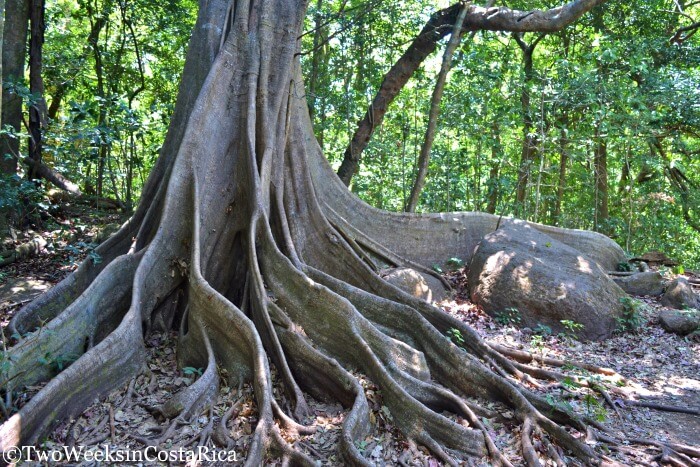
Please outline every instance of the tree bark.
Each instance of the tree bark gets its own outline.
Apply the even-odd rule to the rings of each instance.
[[[28,167],[30,172],[34,174],[34,179],[42,178],[50,182],[60,189],[77,196],[81,196],[81,191],[77,185],[59,173],[53,170],[41,162],[38,162],[34,159],[28,157],[23,159],[23,161]]]
[[[3,80],[4,86],[2,90],[2,116],[1,120],[3,125],[8,125],[16,132],[20,132],[22,123],[22,99],[14,91],[12,87],[5,88],[8,83],[21,83],[24,75],[24,68],[27,32],[29,17],[29,0],[5,0],[5,16],[2,55]],[[20,153],[19,139],[0,135],[0,167],[4,173],[14,175],[17,171],[17,158]],[[6,157],[7,153],[11,157]]]
[[[652,147],[657,151],[663,163],[664,168],[664,172],[670,184],[680,196],[682,215],[688,226],[697,232],[700,232],[700,222],[696,219],[698,210],[697,201],[693,202],[693,200],[697,200],[697,193],[700,192],[699,187],[690,180],[680,168],[673,166],[663,146],[662,138],[656,137],[651,140]]]
[[[418,162],[417,173],[405,210],[408,212],[414,212],[418,204],[421,191],[425,183],[432,147],[435,135],[442,97],[447,76],[452,66],[452,59],[454,52],[459,45],[463,24],[467,10],[467,6],[464,6],[458,16],[444,54],[440,70],[436,82],[431,99],[428,117],[428,122]]]
[[[29,107],[29,129],[30,137],[28,158],[34,162],[27,174],[29,180],[35,180],[40,178],[36,170],[42,163],[42,132],[47,122],[47,110],[44,95],[44,89],[42,73],[43,50],[45,22],[44,20],[45,12],[44,0],[30,0],[30,58],[29,62],[30,74],[30,91],[32,96]]]
[[[487,199],[488,199],[486,211],[491,214],[495,214],[500,196],[500,189],[501,189],[499,177],[503,154],[500,133],[500,126],[498,122],[494,121],[491,128],[491,137],[492,139],[489,178],[487,184]]]
[[[99,43],[100,35],[107,24],[110,11],[97,11],[90,2],[85,3],[90,22],[91,27],[87,42],[92,52],[94,63],[94,67],[97,83],[95,91],[96,96],[102,98],[99,108],[97,126],[100,130],[100,142],[98,147],[97,168],[97,177],[95,190],[98,197],[103,197],[104,174],[107,154],[107,146],[103,140],[105,135],[103,133],[102,127],[107,124],[107,113],[105,100],[106,95],[102,52]]]
[[[513,36],[522,52],[523,58],[523,67],[524,77],[520,99],[521,105],[521,112],[523,124],[523,139],[516,186],[516,197],[515,212],[516,216],[527,218],[526,202],[527,196],[527,190],[530,178],[530,174],[536,153],[537,138],[534,132],[533,120],[531,110],[531,98],[530,89],[534,80],[534,73],[533,56],[535,48],[545,35],[540,35],[530,44],[526,44],[520,35],[516,33]]]
[[[554,209],[552,217],[552,225],[560,225],[561,220],[562,206],[564,195],[566,188],[567,167],[569,158],[568,151],[568,143],[567,128],[563,125],[560,130],[559,145],[560,158],[559,159],[559,166],[556,197]],[[562,119],[566,122],[566,116]]]
[[[607,136],[603,134],[599,124],[596,125],[594,144],[594,167],[595,189],[595,207],[594,230],[601,232],[605,232],[609,230],[608,222],[609,218],[608,199],[608,181],[607,158],[607,144],[606,140]]]
[[[338,175],[347,187],[359,166],[361,155],[368,144],[374,129],[380,126],[388,107],[425,59],[435,50],[437,43],[451,31],[461,7],[461,3],[457,3],[433,14],[421,31],[401,57],[386,74],[378,91],[365,115],[358,125],[344,154],[342,163],[338,170]],[[556,32],[577,20],[596,5],[602,4],[605,0],[576,0],[559,7],[544,11],[536,10],[527,11],[513,10],[506,7],[481,7],[469,5],[463,27],[464,31],[490,30],[495,31],[528,32]]]

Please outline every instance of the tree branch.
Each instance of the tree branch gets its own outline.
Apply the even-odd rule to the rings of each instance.
[[[697,32],[700,27],[700,22],[696,22],[686,27],[679,28],[674,35],[669,41],[671,43],[675,43],[679,44],[684,42]]]
[[[515,10],[505,7],[488,7],[472,6],[465,22],[465,28],[480,30],[519,32],[556,32],[575,21],[596,6],[602,3],[606,0],[575,0],[559,7],[547,10],[535,10],[527,11]]]

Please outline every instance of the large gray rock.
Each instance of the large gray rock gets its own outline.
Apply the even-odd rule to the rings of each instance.
[[[489,314],[495,317],[509,309],[517,309],[520,325],[535,328],[539,323],[550,327],[556,332],[564,331],[561,320],[571,320],[585,326],[577,334],[579,338],[590,340],[602,339],[611,335],[617,327],[616,317],[620,317],[624,309],[620,299],[627,296],[608,276],[603,268],[577,250],[558,241],[519,221],[512,221],[486,236],[475,250],[469,269],[468,280],[471,299]]]
[[[422,274],[415,270],[410,268],[392,268],[382,272],[383,278],[388,282],[416,297],[420,298],[429,302],[439,302],[446,298],[447,292],[442,282],[435,277],[426,274]]]
[[[664,282],[661,274],[655,271],[649,271],[621,277],[612,277],[613,281],[628,294],[632,295],[643,296],[643,295],[658,296],[662,295],[664,290]]]
[[[663,309],[660,313],[659,318],[661,326],[667,331],[673,333],[684,336],[691,333],[700,328],[700,311],[696,309],[683,310]]]
[[[700,308],[700,301],[685,277],[678,277],[669,284],[660,302],[663,305],[670,308],[680,309],[689,308]]]

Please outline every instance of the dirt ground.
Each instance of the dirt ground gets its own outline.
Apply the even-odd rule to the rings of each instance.
[[[572,377],[563,384],[543,384],[531,386],[554,404],[562,404],[578,413],[599,421],[612,434],[631,440],[666,441],[700,447],[700,342],[667,333],[657,324],[660,306],[654,298],[640,296],[642,324],[635,332],[623,333],[603,342],[581,343],[569,336],[543,335],[496,322],[467,299],[463,270],[447,274],[455,289],[451,298],[439,304],[445,311],[469,323],[488,342],[530,352],[537,356],[589,363],[614,370],[614,375],[598,375],[571,367],[558,368]],[[160,449],[228,444],[227,449],[235,451],[239,461],[244,458],[256,421],[256,409],[251,386],[221,387],[218,403],[194,420],[162,420],[154,409],[167,401],[172,394],[193,383],[202,369],[177,367],[175,351],[177,334],[151,335],[147,343],[149,362],[140,375],[102,400],[96,401],[80,417],[60,424],[42,444],[46,450],[66,445],[98,448],[106,444],[115,449],[143,449],[160,437]],[[62,221],[39,233],[50,243],[48,249],[37,256],[0,268],[0,322],[4,328],[14,312],[33,297],[51,287],[77,267],[80,261],[90,255],[99,238],[102,226],[123,221],[116,212],[97,217],[87,211],[73,214],[70,221]],[[441,466],[424,448],[410,444],[393,425],[391,415],[382,402],[381,390],[361,375],[361,380],[372,409],[372,432],[358,447],[374,465]],[[345,410],[340,406],[317,401],[308,396],[314,415],[303,422],[317,428],[313,434],[283,433],[286,439],[318,460],[323,465],[339,465],[336,449]],[[628,446],[609,451],[608,456],[626,465],[659,465],[662,450],[658,447],[630,442]],[[497,444],[514,465],[521,465],[518,424],[486,423]],[[14,400],[19,407],[41,388],[33,386]],[[222,439],[215,429],[223,417],[227,418],[228,439]],[[680,408],[692,413],[679,413],[642,406],[650,404]],[[603,391],[595,391],[575,383],[575,378],[592,383]],[[284,407],[285,401],[281,389],[276,387],[276,397]],[[36,233],[21,234],[16,243]],[[480,401],[491,408],[500,409],[495,405]],[[483,459],[479,465],[488,465],[488,459]]]

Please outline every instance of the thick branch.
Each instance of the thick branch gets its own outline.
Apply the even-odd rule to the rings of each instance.
[[[343,162],[338,170],[338,175],[347,186],[357,170],[361,154],[367,146],[374,129],[380,126],[388,107],[420,65],[435,49],[438,41],[450,33],[461,8],[461,3],[457,3],[449,7],[434,13],[421,31],[398,61],[386,74],[378,92],[355,132],[344,154]],[[559,7],[544,11],[538,10],[527,11],[514,10],[504,7],[469,7],[463,26],[463,31],[489,30],[519,32],[556,32],[575,21],[592,8],[606,0],[576,0]]]
[[[523,11],[515,10],[505,7],[486,7],[472,6],[465,21],[465,29],[519,32],[557,32],[578,19],[597,5],[601,4],[606,0],[574,0],[562,6],[544,11],[540,10]]]
[[[24,158],[21,160],[31,168],[38,178],[43,178],[52,183],[57,187],[72,194],[80,196],[81,192],[78,186],[60,174],[42,163],[30,158]]]

